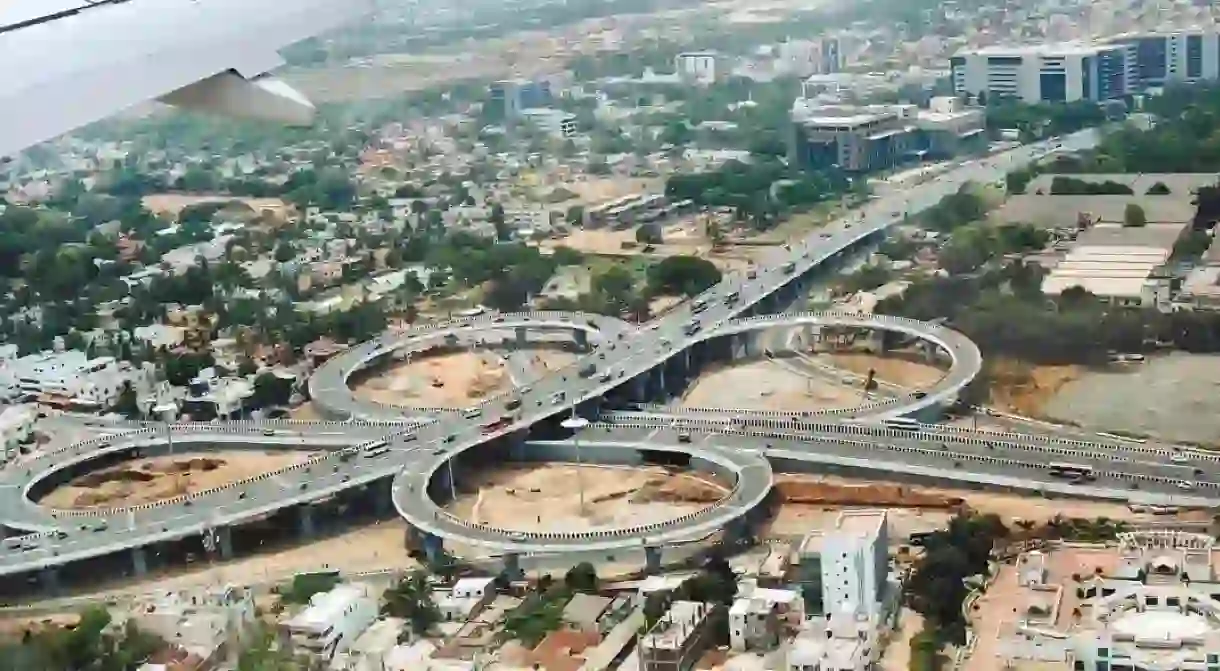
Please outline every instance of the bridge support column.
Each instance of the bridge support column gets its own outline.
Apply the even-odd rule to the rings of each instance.
[[[648,380],[647,373],[634,378],[631,383],[631,390],[632,400],[638,402],[648,402]]]
[[[39,579],[44,589],[52,593],[59,593],[60,589],[60,585],[59,572],[57,567],[46,567],[41,570],[39,574]]]
[[[144,547],[136,547],[131,550],[133,562],[134,575],[137,577],[144,577],[148,572],[148,561],[147,552]]]
[[[515,343],[518,348],[523,348],[526,344],[528,340],[528,332],[526,327],[515,327]]]
[[[741,358],[750,358],[753,354],[753,349],[752,345],[753,341],[753,334],[749,332],[745,332],[736,336],[740,339],[741,353]]]
[[[389,481],[374,483],[371,488],[371,493],[375,514],[380,517],[384,517],[393,513],[392,486]]]
[[[300,506],[298,510],[300,535],[307,539],[312,538],[315,534],[315,528],[312,511],[312,508],[308,506]]]
[[[588,351],[588,333],[581,329],[574,329],[573,337],[577,345],[581,351]]]
[[[661,401],[667,400],[669,395],[666,383],[666,373],[665,371],[666,365],[663,363],[656,368],[658,395]]]
[[[232,528],[227,526],[218,528],[214,530],[216,541],[216,549],[219,553],[220,558],[225,560],[233,558],[234,554],[232,540]]]
[[[443,539],[437,536],[424,532],[420,532],[422,544],[425,556],[429,562],[436,563],[443,559],[444,551]]]
[[[654,546],[645,546],[645,569],[648,574],[655,574],[660,572],[661,568],[661,548]]]
[[[520,567],[519,556],[517,553],[506,553],[503,557],[503,568],[502,575],[509,580],[519,580],[524,577],[524,573]]]

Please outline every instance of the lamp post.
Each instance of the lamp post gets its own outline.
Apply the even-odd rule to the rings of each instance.
[[[572,416],[562,421],[561,426],[566,429],[573,431],[573,439],[576,453],[578,469],[577,472],[577,479],[579,494],[580,516],[585,516],[585,494],[583,486],[583,463],[580,446],[580,440],[577,435],[579,431],[587,427],[591,422],[575,414],[575,408],[573,408]]]

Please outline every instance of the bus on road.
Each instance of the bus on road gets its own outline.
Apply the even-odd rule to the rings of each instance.
[[[1064,463],[1051,463],[1049,467],[1051,476],[1068,479],[1081,480],[1092,480],[1095,479],[1092,466]]]

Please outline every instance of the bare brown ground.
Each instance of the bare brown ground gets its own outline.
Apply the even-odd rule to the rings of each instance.
[[[1172,517],[1133,512],[1124,505],[1112,503],[1070,499],[1051,499],[963,489],[914,486],[882,481],[854,479],[806,474],[779,474],[776,481],[787,483],[815,483],[821,486],[815,491],[829,495],[839,486],[843,494],[836,494],[842,500],[850,501],[850,506],[863,507],[886,507],[892,510],[911,509],[907,504],[893,505],[892,494],[895,487],[901,487],[906,498],[934,502],[938,499],[947,501],[960,500],[971,509],[981,513],[995,513],[1009,523],[1019,519],[1043,522],[1057,516],[1092,519],[1102,517],[1139,523],[1171,520],[1204,521],[1211,520],[1208,511],[1187,511]],[[784,508],[795,506],[797,510],[834,510],[849,504],[819,504],[815,505],[785,504]],[[931,506],[932,510],[949,510],[944,506]],[[873,498],[873,492],[885,495]],[[784,484],[785,488],[797,486],[792,484]],[[931,513],[926,507],[923,514]]]
[[[869,370],[874,370],[878,380],[896,384],[906,388],[914,389],[925,388],[934,384],[942,378],[947,370],[917,359],[917,354],[896,352],[885,356],[862,353],[833,353],[825,355],[836,366],[860,374],[867,374]]]
[[[923,618],[917,613],[909,609],[903,608],[899,616],[899,621],[891,635],[880,664],[882,671],[907,671],[910,667],[910,641],[923,627]]]
[[[272,209],[279,209],[285,206],[284,201],[278,198],[244,198],[221,195],[156,194],[151,194],[142,198],[142,203],[146,209],[155,214],[171,214],[176,216],[181,210],[189,205],[211,202],[222,202],[235,201],[244,203],[252,208],[256,213],[265,208]]]
[[[751,410],[773,410],[801,412],[854,407],[862,401],[861,391],[816,378],[807,378],[784,369],[781,365],[773,362],[754,362],[707,370],[689,388],[682,401],[683,407],[730,407]]]
[[[997,360],[989,366],[992,403],[1010,412],[1033,417],[1041,416],[1044,406],[1061,388],[1080,377],[1084,370],[1078,366],[1035,366],[1007,360]]]
[[[365,381],[355,387],[354,392],[358,398],[393,405],[408,405],[464,407],[477,400],[502,390],[510,381],[501,363],[488,353],[462,352],[397,364],[382,374]]]
[[[659,468],[640,468],[589,466],[579,467],[569,464],[547,464],[535,466],[510,467],[483,474],[472,482],[479,487],[477,495],[460,496],[450,511],[467,518],[501,527],[532,531],[574,530],[636,525],[667,520],[700,509],[705,503],[716,500],[725,490],[714,482],[683,474],[672,475]],[[584,483],[585,513],[580,510],[580,483]]]
[[[38,502],[43,505],[61,509],[104,507],[118,507],[158,501],[227,484],[238,480],[281,468],[307,459],[312,453],[296,451],[270,452],[233,451],[202,454],[167,456],[142,459],[84,475],[55,490]]]

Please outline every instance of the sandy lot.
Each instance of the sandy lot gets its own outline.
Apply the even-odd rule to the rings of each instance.
[[[842,386],[831,381],[806,377],[790,371],[773,362],[753,362],[703,373],[688,389],[682,400],[682,406],[699,408],[732,407],[753,410],[775,410],[800,412],[859,406],[863,399],[860,391]]]
[[[467,518],[501,527],[533,531],[568,531],[631,526],[668,520],[702,508],[700,503],[676,503],[665,500],[689,494],[697,498],[717,498],[725,489],[692,475],[671,475],[659,468],[640,468],[589,466],[579,467],[567,464],[547,464],[536,466],[513,467],[486,474],[477,482],[478,494],[460,497],[450,510]],[[586,507],[584,516],[580,511],[578,481],[584,484]]]
[[[906,355],[883,356],[861,353],[832,353],[824,356],[834,366],[860,374],[866,374],[870,369],[874,370],[879,380],[912,389],[925,388],[933,385],[942,378],[946,370],[931,364],[906,358]]]
[[[1100,517],[1142,523],[1167,520],[1166,516],[1133,513],[1125,505],[1072,499],[1046,499],[965,489],[913,486],[902,483],[889,483],[917,495],[961,499],[972,509],[981,513],[995,513],[1010,523],[1017,519],[1036,520],[1048,520],[1057,515],[1092,519]],[[841,485],[858,491],[861,485],[869,483],[883,484],[884,481],[865,480],[810,474],[779,474],[776,480],[792,482],[809,482]],[[793,519],[796,526],[802,518],[817,519],[813,514],[818,511],[837,510],[836,506],[810,506],[785,504],[778,520]],[[919,530],[925,518],[935,520],[936,511],[924,510],[921,514],[908,507],[891,508],[900,519],[907,518],[913,530]],[[1185,513],[1170,519],[1183,519],[1195,521],[1207,521],[1211,517],[1206,511]],[[793,533],[790,527],[781,527],[775,533]],[[868,506],[867,501],[860,501],[859,506]],[[788,513],[787,508],[792,508],[795,512]]]
[[[60,509],[125,506],[161,500],[222,485],[297,463],[310,457],[312,453],[292,451],[278,452],[230,451],[157,457],[137,460],[82,476],[44,497],[39,504]]]
[[[885,671],[907,671],[910,667],[910,641],[923,627],[923,619],[921,615],[909,609],[904,608],[899,615],[899,623],[891,634],[880,664],[881,669]]]
[[[356,396],[363,399],[390,405],[414,405],[444,407],[465,407],[478,400],[502,390],[509,384],[508,376],[500,360],[494,355],[484,352],[463,352],[397,364],[381,375],[364,381],[354,388]]]
[[[990,393],[992,403],[1005,410],[1032,417],[1045,417],[1048,404],[1060,396],[1059,392],[1088,372],[1079,366],[1034,366],[1008,361],[992,361],[990,365],[991,388]]]
[[[1220,381],[1220,356],[1174,353],[1149,358],[1146,362],[1105,371],[1085,371],[1059,385],[1055,393],[1047,394],[1043,415],[1098,430],[1119,430],[1173,440],[1211,444],[1220,443],[1220,426],[1214,419],[1220,411],[1220,395],[1216,392]]]
[[[219,195],[212,196],[204,195],[160,194],[152,194],[142,198],[142,203],[146,209],[155,214],[170,214],[175,215],[186,206],[200,203],[236,201],[247,204],[256,212],[266,208],[276,209],[284,207],[285,202],[278,198],[241,198]]]

